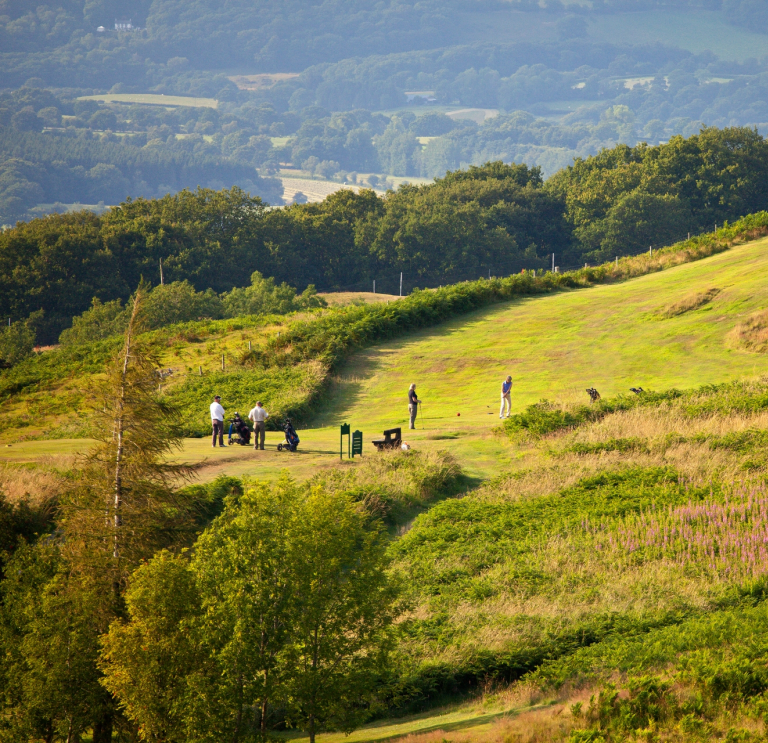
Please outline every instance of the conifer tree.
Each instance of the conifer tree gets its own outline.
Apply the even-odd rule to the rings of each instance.
[[[115,724],[130,729],[130,724],[118,714],[114,697],[103,688],[97,663],[100,638],[115,619],[124,615],[123,588],[131,571],[160,547],[184,541],[191,533],[190,510],[173,489],[185,469],[165,464],[164,459],[180,441],[173,409],[159,397],[156,373],[157,359],[151,348],[140,337],[142,304],[147,290],[141,286],[135,296],[123,346],[110,365],[105,378],[93,394],[93,436],[98,442],[82,459],[72,490],[63,495],[57,543],[40,544],[23,552],[12,566],[17,578],[0,606],[0,651],[5,665],[1,680],[8,686],[0,695],[0,741],[32,739],[77,741],[90,729],[93,743],[111,743]]]

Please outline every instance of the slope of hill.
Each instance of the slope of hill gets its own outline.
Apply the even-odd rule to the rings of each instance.
[[[479,487],[458,498],[440,500],[412,522],[403,520],[390,552],[411,586],[412,611],[402,625],[395,712],[430,705],[452,695],[518,680],[509,696],[441,719],[494,742],[516,731],[507,722],[481,727],[482,717],[513,709],[528,726],[548,729],[546,739],[585,740],[618,740],[651,724],[686,741],[760,727],[762,695],[768,688],[761,635],[765,623],[764,480],[768,467],[763,448],[768,437],[768,363],[761,352],[768,295],[761,278],[768,265],[765,239],[629,281],[499,303],[360,351],[342,365],[312,429],[304,429],[298,455],[234,449],[216,471],[270,478],[286,467],[303,477],[335,462],[339,422],[348,421],[367,434],[405,423],[404,390],[416,380],[426,413],[408,442],[421,451],[448,449]],[[288,327],[256,321],[222,329],[216,342],[244,346],[248,334]],[[508,372],[514,374],[514,417],[500,429],[497,410],[499,380]],[[440,716],[432,722],[404,723],[389,734],[441,728]],[[199,462],[209,446],[190,442],[180,458]],[[178,352],[188,359],[197,344],[177,329]],[[584,387],[595,386],[604,394],[601,404],[586,407]],[[272,381],[255,377],[254,395]],[[376,727],[357,738],[376,741]],[[647,393],[630,396],[631,386],[642,386]],[[553,402],[530,407],[544,396]],[[626,691],[615,695],[609,681]],[[2,454],[18,454],[16,444]],[[211,347],[207,364],[216,363]]]

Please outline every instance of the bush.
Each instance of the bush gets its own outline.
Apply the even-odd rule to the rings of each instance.
[[[219,319],[224,317],[224,306],[221,300],[211,288],[203,292],[196,292],[193,286],[186,280],[157,286],[150,292],[143,310],[147,329],[156,329],[168,325],[204,319]]]
[[[423,508],[438,498],[450,495],[456,491],[462,469],[448,452],[393,451],[367,456],[353,469],[335,469],[316,476],[313,481],[331,490],[345,491],[362,504],[375,516],[381,518],[390,525],[400,523],[412,515],[415,510]]]
[[[258,270],[252,274],[250,287],[234,288],[229,292],[223,295],[223,306],[228,317],[235,317],[247,315],[270,314],[285,314],[299,310],[326,306],[325,300],[318,296],[314,286],[310,285],[301,295],[297,296],[295,289],[284,282],[276,286],[274,278],[265,278]]]
[[[8,326],[4,325],[0,330],[0,368],[13,366],[31,354],[34,348],[35,340],[35,332],[28,321],[14,323]]]
[[[123,333],[127,324],[128,317],[120,299],[103,303],[98,298],[94,297],[90,308],[80,315],[73,318],[72,326],[61,333],[59,337],[59,343],[65,346],[79,345],[108,338]]]

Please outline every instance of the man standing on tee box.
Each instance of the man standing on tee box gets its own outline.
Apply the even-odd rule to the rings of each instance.
[[[415,383],[412,383],[409,388],[408,395],[408,405],[410,421],[409,429],[415,429],[415,422],[418,410],[419,401],[416,392],[416,387]]]
[[[512,378],[511,376],[507,376],[506,380],[502,382],[501,389],[501,397],[500,418],[509,417],[511,410],[511,398]]]
[[[250,411],[248,416],[254,425],[254,450],[259,449],[264,450],[265,438],[265,422],[269,415],[266,410],[262,407],[262,403],[258,401],[255,407]]]
[[[216,395],[213,402],[210,406],[210,410],[213,432],[212,445],[215,449],[216,445],[217,433],[219,440],[219,446],[224,447],[223,439],[224,425],[224,419],[225,413],[224,409],[220,403],[220,396]]]

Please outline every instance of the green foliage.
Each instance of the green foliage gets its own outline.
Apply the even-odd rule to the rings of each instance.
[[[27,543],[31,543],[40,535],[48,531],[51,525],[50,514],[44,509],[32,507],[26,499],[15,503],[8,501],[0,489],[0,582],[4,576],[4,569],[6,561],[12,556],[16,549]]]
[[[510,416],[504,423],[505,430],[510,434],[526,433],[531,436],[538,437],[564,430],[574,428],[589,422],[595,422],[610,414],[643,406],[653,406],[682,397],[685,394],[674,389],[659,393],[648,391],[637,395],[598,400],[595,404],[561,407],[545,400],[527,407],[524,412]]]
[[[243,288],[235,288],[223,295],[223,307],[228,317],[237,317],[247,315],[270,314],[284,314],[303,309],[312,309],[326,306],[326,302],[317,295],[314,285],[308,286],[301,295],[297,296],[294,288],[284,283],[276,285],[274,279],[270,278],[265,279],[260,272],[256,271],[251,276],[251,285]]]
[[[612,256],[636,252],[651,245],[659,247],[682,237],[688,232],[710,231],[708,226],[760,210],[766,199],[765,175],[768,164],[766,143],[757,132],[744,129],[724,129],[704,128],[700,134],[686,138],[674,136],[668,144],[651,147],[643,143],[634,148],[623,145],[575,163],[554,176],[546,185],[565,200],[567,217],[586,257],[595,260],[609,260]]]
[[[122,300],[118,299],[103,303],[98,298],[94,297],[90,308],[72,319],[72,327],[66,329],[59,335],[59,343],[63,346],[74,346],[101,340],[124,333],[127,322],[126,308],[122,305]]]
[[[35,332],[28,322],[17,322],[10,325],[0,325],[0,366],[10,367],[16,364],[31,354],[35,344]]]
[[[312,289],[290,305],[286,281],[299,289],[315,286],[325,290],[361,285],[379,279],[405,271],[408,281],[434,285],[490,273],[501,275],[548,266],[552,252],[573,265],[630,254],[653,244],[655,248],[761,208],[766,201],[761,174],[768,166],[768,146],[757,133],[745,129],[704,130],[701,134],[654,147],[616,147],[593,158],[579,161],[544,184],[539,168],[493,162],[448,174],[432,184],[418,187],[406,184],[382,198],[370,191],[341,190],[321,202],[272,211],[237,187],[219,192],[202,188],[156,199],[127,200],[99,217],[84,214],[58,215],[20,225],[0,235],[0,313],[18,317],[43,308],[47,318],[41,338],[50,341],[97,296],[103,302],[126,300],[141,278],[160,279],[160,261],[173,299],[169,318],[221,317],[216,297],[196,298],[200,306],[190,307],[192,289],[174,283],[187,280],[198,291],[227,292],[227,314],[317,306]],[[724,234],[688,242],[690,249],[714,248]],[[229,291],[252,280],[252,286]]]
[[[55,547],[41,543],[34,547],[18,550],[9,565],[8,577],[3,581],[0,605],[0,645],[4,654],[0,680],[0,740],[7,741],[34,738],[64,739],[78,737],[112,713],[111,702],[99,685],[96,667],[99,628],[106,630],[103,601],[96,586],[68,574]]]
[[[311,740],[321,727],[349,730],[370,705],[370,693],[388,655],[398,586],[387,574],[384,537],[376,523],[344,492],[297,484],[285,477],[273,486],[261,482],[247,489],[238,499],[228,499],[224,512],[199,539],[191,563],[162,552],[136,572],[127,595],[128,622],[113,624],[103,642],[104,684],[115,693],[146,741],[163,735],[172,741],[264,738],[275,725],[286,723],[308,729]]]
[[[186,280],[156,286],[148,293],[143,311],[145,327],[149,329],[156,329],[164,326],[204,319],[219,319],[224,315],[222,303],[218,296],[210,288],[203,292],[196,292],[193,286]]]
[[[191,695],[189,675],[205,669],[206,659],[191,626],[201,613],[199,593],[186,559],[163,551],[133,573],[126,596],[127,622],[115,622],[101,639],[102,650],[99,664],[104,673],[103,685],[120,700],[128,717],[138,725],[141,740],[161,740],[177,743],[186,742],[187,711]]]
[[[330,490],[346,492],[363,505],[366,510],[389,525],[401,524],[417,509],[422,509],[439,498],[444,498],[455,492],[460,483],[461,468],[448,452],[425,453],[413,451],[380,453],[375,457],[366,457],[352,470],[334,469],[316,476],[311,480]]]

